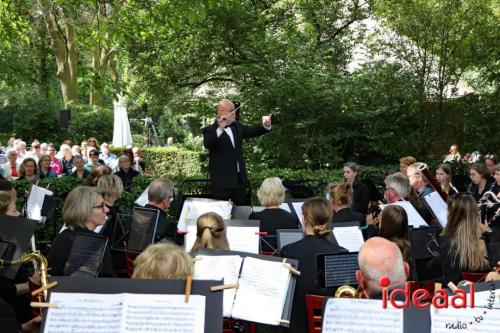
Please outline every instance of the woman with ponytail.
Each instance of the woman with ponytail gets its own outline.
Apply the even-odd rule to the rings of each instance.
[[[192,253],[195,253],[204,248],[213,249],[224,249],[229,250],[229,244],[227,239],[226,232],[225,224],[221,216],[213,212],[209,212],[199,216],[197,222],[197,237],[195,242],[191,250]]]
[[[335,288],[320,288],[317,281],[317,269],[316,256],[319,254],[333,254],[341,252],[348,252],[344,248],[340,247],[331,235],[331,227],[332,209],[329,201],[320,197],[315,197],[307,200],[302,206],[304,238],[297,242],[288,245],[282,248],[280,252],[280,257],[298,259],[299,263],[298,270],[302,273],[297,280],[292,309],[290,332],[308,332],[307,317],[305,299],[305,294],[328,295],[332,295]]]

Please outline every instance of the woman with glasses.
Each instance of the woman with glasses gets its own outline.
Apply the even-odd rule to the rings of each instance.
[[[49,155],[43,154],[41,155],[40,155],[38,164],[39,176],[40,179],[43,179],[47,177],[55,177],[56,179],[57,175],[56,172],[51,169],[50,165],[51,159]]]
[[[483,196],[486,191],[490,190],[492,183],[489,179],[487,170],[483,164],[473,164],[469,169],[469,175],[471,182],[467,192],[469,192],[478,203]]]
[[[226,234],[226,226],[221,216],[213,212],[209,212],[199,216],[197,220],[197,229],[196,240],[191,250],[192,253],[197,253],[201,249],[224,249],[229,250],[229,245]]]
[[[106,205],[103,193],[95,187],[80,186],[73,189],[68,195],[64,203],[62,213],[66,228],[55,237],[47,257],[51,275],[64,275],[65,265],[68,259],[72,249],[75,236],[80,234],[85,235],[95,235],[96,228],[105,224],[109,210]],[[99,272],[99,276],[113,276],[111,260],[111,256],[108,246],[105,251]]]
[[[448,195],[448,197],[454,194],[458,193],[458,191],[453,185],[451,182],[452,176],[452,170],[449,164],[440,164],[436,170],[436,172],[435,176],[437,181],[441,186],[442,190]]]
[[[487,272],[490,268],[488,261],[486,258],[487,254],[485,243],[481,238],[482,232],[491,231],[487,226],[481,223],[477,205],[472,195],[459,193],[452,197],[448,205],[448,222],[441,235],[440,241],[441,264],[443,271],[445,285],[450,281],[457,283],[461,280],[460,276],[462,272]]]
[[[93,148],[99,150],[99,147],[97,139],[93,137],[90,137],[87,141],[87,142],[89,146],[88,148],[91,149]]]

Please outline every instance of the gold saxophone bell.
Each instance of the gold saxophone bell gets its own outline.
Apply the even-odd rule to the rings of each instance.
[[[334,297],[337,298],[363,298],[364,295],[362,290],[360,289],[362,288],[355,289],[354,287],[347,285],[343,285],[338,288],[335,293]]]

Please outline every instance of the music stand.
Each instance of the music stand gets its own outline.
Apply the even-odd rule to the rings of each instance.
[[[333,223],[332,226],[333,228],[350,227],[360,227],[360,225],[359,221],[350,221],[348,222],[341,222]]]
[[[133,219],[131,215],[125,214],[116,214],[116,220],[114,224],[111,239],[111,251],[126,251],[126,241],[129,235]]]
[[[285,246],[289,244],[294,243],[300,240],[304,237],[303,231],[299,229],[277,229],[276,232],[277,241],[277,245],[279,252]]]
[[[63,275],[68,276],[93,277],[97,277],[104,255],[107,244],[107,237],[96,234],[77,234],[74,239],[73,244],[68,259],[65,264]]]
[[[318,254],[316,258],[317,262],[317,273],[319,286],[324,288],[337,287],[344,285],[357,285],[356,272],[359,268],[358,263],[358,252],[350,252],[348,253],[322,254]]]
[[[139,207],[134,207],[132,218],[132,222],[127,245],[127,251],[132,252],[140,253],[150,244],[154,243],[159,217],[159,211],[156,209],[143,208]]]
[[[441,270],[435,271],[429,269],[427,265],[434,257],[440,256],[439,235],[439,227],[435,224],[434,226],[422,227],[417,228],[409,227],[409,235],[411,246],[411,254],[412,260],[411,260],[413,279],[419,282],[436,280],[441,278],[442,274]]]

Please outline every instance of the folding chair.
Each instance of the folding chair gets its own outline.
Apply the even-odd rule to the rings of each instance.
[[[309,329],[309,333],[321,333],[322,323],[322,313],[323,303],[326,296],[312,295],[308,294],[305,296],[306,302],[306,309]]]

